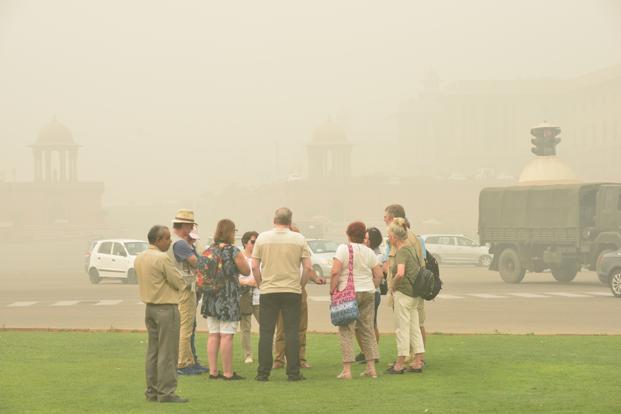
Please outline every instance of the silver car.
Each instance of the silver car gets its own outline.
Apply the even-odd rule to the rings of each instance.
[[[602,282],[608,282],[609,285],[614,296],[621,297],[621,249],[606,253],[601,256],[597,264],[597,272]]]
[[[489,247],[480,245],[480,244],[462,235],[448,234],[430,234],[421,236],[427,248],[433,255],[439,263],[474,264],[484,267],[489,267],[492,261],[492,256],[489,252]]]
[[[330,277],[334,255],[339,244],[333,241],[324,239],[309,239],[307,241],[311,251],[311,257],[313,269],[317,274],[318,276],[328,278]]]

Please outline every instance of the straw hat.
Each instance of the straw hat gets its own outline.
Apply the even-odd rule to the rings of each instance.
[[[175,217],[172,222],[174,224],[178,223],[191,224],[197,224],[194,220],[194,213],[192,210],[184,209],[179,209],[176,214]]]

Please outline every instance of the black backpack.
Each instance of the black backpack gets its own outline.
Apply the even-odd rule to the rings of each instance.
[[[426,300],[434,300],[442,288],[442,283],[440,276],[439,266],[434,256],[428,250],[426,256],[425,266],[421,268],[413,284],[413,290],[415,295]]]

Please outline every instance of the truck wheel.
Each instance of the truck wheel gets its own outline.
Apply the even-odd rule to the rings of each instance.
[[[92,284],[98,284],[101,280],[101,279],[98,272],[96,268],[91,268],[91,269],[89,272],[89,279]]]
[[[609,280],[610,280],[610,287],[612,292],[615,297],[621,297],[621,269],[617,268],[611,272]]]
[[[559,266],[552,267],[551,271],[553,276],[558,282],[563,283],[568,283],[572,281],[576,276],[579,270],[577,264],[573,263],[564,263]]]
[[[523,279],[525,275],[525,270],[521,263],[517,253],[513,248],[509,248],[502,251],[498,261],[499,271],[500,275],[504,282],[513,284],[520,283]]]
[[[598,272],[597,265],[601,262],[603,255],[615,251],[611,249],[604,249],[599,253],[597,258],[596,261],[595,271]],[[609,277],[600,275],[598,273],[598,278],[601,283],[605,285],[609,285],[610,280]]]

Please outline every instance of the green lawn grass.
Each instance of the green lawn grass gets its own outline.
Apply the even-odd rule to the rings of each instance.
[[[308,339],[308,359],[314,368],[303,371],[308,380],[297,383],[288,383],[283,369],[274,371],[268,384],[253,381],[256,367],[242,364],[239,340],[236,336],[235,370],[248,378],[244,381],[230,382],[208,380],[206,375],[179,378],[178,394],[191,399],[190,404],[167,404],[149,403],[144,400],[144,354],[146,346],[146,333],[33,332],[0,331],[0,413],[286,413],[398,413],[621,413],[621,367],[618,356],[621,349],[621,336],[520,336],[498,335],[463,336],[434,335],[429,337],[427,358],[429,366],[423,374],[382,375],[377,379],[355,377],[352,381],[342,381],[335,378],[340,370],[340,353],[338,337],[334,335],[311,334]],[[382,370],[395,354],[394,336],[383,336],[380,345]],[[206,341],[205,334],[200,334],[199,343],[203,349]],[[362,366],[355,366],[354,375],[362,371]],[[205,350],[201,349],[200,357],[206,362]]]

